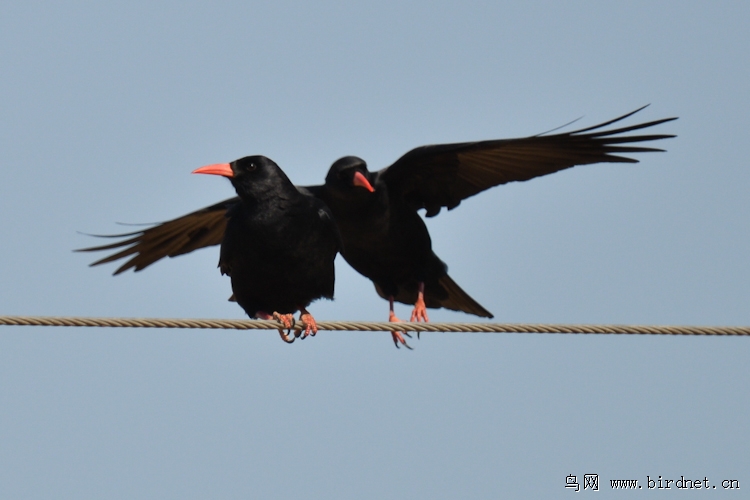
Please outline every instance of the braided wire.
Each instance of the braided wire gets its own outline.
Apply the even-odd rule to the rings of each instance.
[[[661,335],[750,336],[750,327],[676,326],[556,324],[494,323],[421,323],[403,322],[399,323],[381,322],[322,321],[317,323],[318,330],[339,331],[391,331],[395,329],[411,332],[467,332],[490,333],[529,333],[594,334]],[[258,320],[181,319],[143,318],[60,317],[47,316],[0,316],[0,325],[15,326],[101,327],[139,328],[216,329],[259,330],[279,330],[280,324],[275,321]],[[300,331],[302,325],[298,321],[293,328]]]

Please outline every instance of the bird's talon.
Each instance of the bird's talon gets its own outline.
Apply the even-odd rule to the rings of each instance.
[[[427,315],[426,305],[424,301],[424,295],[422,291],[420,291],[418,297],[411,315],[410,321],[415,322],[429,322],[429,319]]]
[[[391,331],[392,336],[394,343],[397,348],[400,348],[399,342],[402,345],[411,350],[413,349],[408,345],[403,336],[404,334],[411,339],[411,335],[404,331],[403,332],[397,331]],[[389,314],[389,322],[402,322],[400,319],[396,317],[394,312],[391,310]]]
[[[310,313],[304,310],[303,310],[301,314],[300,319],[304,326],[304,332],[301,338],[305,338],[308,336],[315,336],[318,331],[317,325],[314,319]]]
[[[290,332],[285,333],[284,330],[280,329],[278,331],[280,335],[282,340],[287,343],[290,344],[294,342],[296,338],[296,336],[290,335]]]
[[[401,334],[403,332],[393,331],[391,332],[394,343],[397,348],[401,348],[399,344],[401,344],[410,350],[413,350],[411,346],[410,347]]]
[[[294,318],[292,314],[281,314],[277,312],[273,312],[272,318],[283,325],[283,327],[288,330],[285,334],[284,329],[278,329],[278,330],[283,341],[290,344],[293,343],[297,336],[296,331],[293,335]]]
[[[291,330],[294,326],[295,322],[293,314],[281,314],[275,311],[272,316],[274,320],[280,323],[287,329]]]

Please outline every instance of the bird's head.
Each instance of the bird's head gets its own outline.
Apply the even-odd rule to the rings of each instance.
[[[340,159],[333,163],[326,177],[325,183],[326,187],[342,195],[362,195],[375,192],[375,190],[371,183],[371,174],[368,170],[365,161],[360,158],[352,156],[348,156]]]
[[[265,197],[278,191],[287,185],[291,186],[291,182],[274,161],[264,156],[258,155],[245,157],[229,163],[212,164],[196,169],[192,173],[220,175],[229,178],[236,190],[238,195],[243,199],[247,197],[256,198]]]

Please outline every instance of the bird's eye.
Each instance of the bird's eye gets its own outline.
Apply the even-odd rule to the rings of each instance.
[[[250,163],[247,168],[248,171],[252,171],[256,170],[257,167],[256,164],[252,163]]]
[[[348,179],[348,175],[346,171],[342,171],[338,173],[338,176],[339,180],[343,181],[347,181]]]

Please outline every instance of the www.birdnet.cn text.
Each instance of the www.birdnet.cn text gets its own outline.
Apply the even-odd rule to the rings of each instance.
[[[565,477],[565,488],[575,492],[588,490],[595,491],[608,487],[612,489],[657,490],[740,490],[739,479],[726,479],[716,482],[710,481],[707,477],[699,478],[693,478],[682,475],[676,478],[667,478],[660,475],[656,476],[647,475],[645,481],[636,479],[609,479],[608,484],[604,480],[600,481],[599,474],[584,474],[580,476],[571,474]]]

